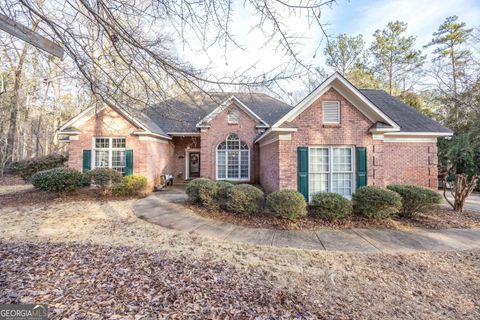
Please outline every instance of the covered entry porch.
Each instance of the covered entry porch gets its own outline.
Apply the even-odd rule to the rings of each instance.
[[[200,165],[201,158],[200,155],[200,135],[191,134],[189,135],[174,136],[172,140],[174,145],[173,162],[173,174],[175,184],[185,184],[191,180],[201,176]]]

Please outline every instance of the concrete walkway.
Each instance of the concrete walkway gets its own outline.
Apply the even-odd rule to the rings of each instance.
[[[135,214],[140,218],[163,227],[217,239],[221,241],[229,241],[272,246],[319,250],[354,252],[407,252],[464,250],[480,248],[480,229],[452,229],[431,231],[420,229],[411,232],[383,229],[365,229],[333,230],[327,229],[316,231],[298,231],[249,228],[204,218],[197,215],[182,205],[187,198],[183,189],[174,187],[165,192],[158,192],[136,202],[133,207]]]

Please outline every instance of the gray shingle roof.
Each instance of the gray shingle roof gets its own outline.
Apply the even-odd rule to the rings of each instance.
[[[125,112],[133,117],[144,126],[149,130],[152,132],[163,135],[168,136],[166,133],[159,124],[150,117],[143,111],[137,110],[137,109],[125,106],[119,107],[116,108],[120,108],[124,110]]]
[[[400,132],[432,132],[451,133],[452,131],[426,116],[410,106],[406,104],[382,90],[362,89],[358,89],[362,94],[375,105],[390,118],[400,126]]]
[[[235,92],[223,93],[211,93],[195,92],[191,94],[184,94],[168,100],[143,110],[143,113],[155,122],[165,132],[197,132],[196,124],[221,104],[233,95],[238,99],[269,125],[271,125],[277,121],[293,107],[281,101],[262,93],[241,93]]]
[[[221,104],[233,95],[243,103],[270,126],[272,125],[294,107],[263,93],[249,93],[229,92],[215,93],[194,92],[190,94],[184,94],[155,105],[141,111],[130,108],[122,107],[129,113],[153,132],[165,134],[172,132],[198,132],[197,123]],[[382,90],[360,89],[359,91],[391,119],[400,126],[402,132],[433,132],[449,133],[453,132]],[[372,125],[378,128],[389,126],[382,123]]]

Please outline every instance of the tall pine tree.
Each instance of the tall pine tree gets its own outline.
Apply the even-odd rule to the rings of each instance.
[[[418,72],[423,64],[425,59],[420,50],[414,50],[415,37],[404,35],[407,29],[407,23],[398,21],[388,23],[386,28],[382,30],[376,30],[374,34],[374,40],[370,48],[373,57],[374,69],[385,83],[390,94],[392,94],[395,87],[406,89],[406,80]]]
[[[439,96],[438,97],[439,102],[445,106],[445,123],[451,128],[456,131],[465,129],[465,125],[469,123],[469,113],[468,111],[471,99],[468,69],[471,56],[471,52],[467,47],[467,42],[472,32],[472,29],[466,29],[466,22],[459,22],[457,16],[449,16],[445,20],[433,34],[433,40],[425,47],[432,47],[434,56],[432,63],[434,67],[434,71],[433,76],[437,79]]]
[[[328,43],[324,51],[326,58],[326,64],[333,69],[341,73],[345,76],[350,72],[351,72],[356,65],[363,63],[364,59],[363,53],[365,44],[362,35],[353,36],[349,36],[346,34],[339,34],[337,38]]]
[[[468,39],[468,38],[473,29],[466,29],[466,22],[458,22],[458,16],[449,16],[439,27],[437,31],[433,33],[433,40],[425,47],[435,47],[434,54],[436,55],[435,59],[447,58],[451,68],[451,79],[453,94],[458,95],[458,83],[459,77],[461,77],[463,73],[463,66],[465,65],[466,61],[470,54],[470,51],[461,47]]]

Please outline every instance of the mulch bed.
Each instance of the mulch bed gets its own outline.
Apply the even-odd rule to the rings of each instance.
[[[398,220],[403,223],[418,227],[433,229],[458,228],[480,228],[480,212],[466,211],[459,213],[447,208],[439,208],[427,214],[419,214],[411,219]]]
[[[15,207],[17,206],[28,205],[47,204],[53,201],[59,202],[78,201],[89,201],[98,197],[93,191],[88,188],[84,188],[71,192],[64,196],[61,196],[54,193],[31,189],[18,191],[4,194],[0,194],[0,206],[7,207]]]
[[[0,304],[19,303],[46,303],[49,308],[49,318],[88,319],[151,318],[194,319],[250,319],[256,317],[263,319],[325,318],[315,305],[309,304],[305,292],[291,292],[284,288],[278,288],[264,272],[253,270],[247,273],[225,263],[194,260],[184,257],[167,258],[163,254],[143,251],[136,248],[118,248],[73,244],[56,244],[52,243],[34,244],[23,243],[17,244],[0,241]]]
[[[480,213],[476,212],[466,211],[462,213],[457,213],[451,210],[443,208],[436,209],[426,214],[421,214],[411,219],[398,217],[382,220],[370,220],[354,214],[344,220],[327,221],[309,216],[293,221],[279,218],[266,211],[251,216],[234,214],[229,212],[208,210],[196,204],[188,203],[185,205],[197,214],[210,219],[217,220],[253,228],[261,228],[287,230],[299,230],[334,229],[369,228],[406,229],[417,227],[431,229],[462,228],[471,228],[480,227]]]
[[[136,198],[134,197],[116,197],[111,195],[105,196],[100,196],[96,191],[96,190],[89,187],[81,188],[77,190],[69,192],[64,195],[59,195],[52,192],[47,192],[31,188],[16,190],[13,188],[16,186],[27,186],[28,184],[24,180],[17,176],[3,176],[0,180],[0,186],[7,187],[12,186],[11,192],[0,193],[0,207],[15,207],[27,204],[31,205],[52,203],[52,201],[59,202],[95,201],[100,200],[105,201],[126,200]]]

